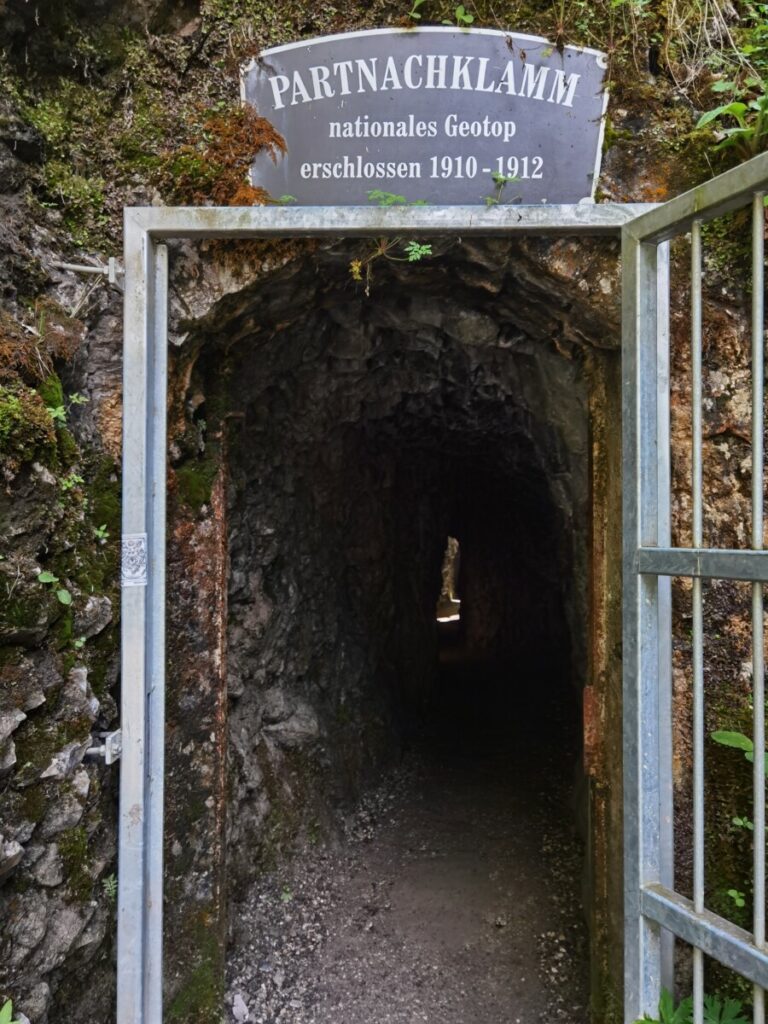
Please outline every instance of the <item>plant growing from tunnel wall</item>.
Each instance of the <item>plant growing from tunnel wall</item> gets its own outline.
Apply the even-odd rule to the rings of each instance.
[[[381,258],[385,258],[392,261],[414,263],[432,255],[432,244],[424,244],[414,240],[406,241],[397,237],[392,239],[380,238],[373,249],[365,256],[351,260],[348,268],[353,280],[359,282],[365,281],[365,294],[369,295],[373,277],[372,266],[375,261]],[[405,255],[395,255],[395,251],[401,251]]]

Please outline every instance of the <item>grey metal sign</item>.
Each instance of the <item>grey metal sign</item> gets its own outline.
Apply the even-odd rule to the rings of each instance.
[[[543,38],[493,30],[428,27],[413,29],[379,29],[318,38],[265,50],[242,70],[242,98],[273,124],[286,141],[287,153],[273,159],[264,151],[254,158],[252,181],[276,198],[289,194],[301,205],[364,205],[374,190],[439,205],[573,203],[592,200],[599,171],[606,96],[604,85],[606,55],[596,50],[565,47],[560,50]]]

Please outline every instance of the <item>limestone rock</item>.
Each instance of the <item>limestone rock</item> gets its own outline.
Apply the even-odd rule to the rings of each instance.
[[[250,1018],[250,1012],[241,994],[237,993],[233,999],[232,1010],[233,1016],[237,1024],[245,1024]]]
[[[23,721],[25,721],[27,716],[21,710],[16,709],[6,712],[0,712],[0,743],[7,739]]]
[[[82,741],[74,741],[68,744],[60,751],[54,755],[50,764],[43,772],[39,778],[43,779],[49,779],[61,780],[71,777],[74,771],[83,760],[86,752],[90,746],[90,737]]]
[[[44,939],[48,924],[48,901],[39,891],[21,894],[6,926],[6,933],[10,946],[9,951],[2,950],[12,965],[18,965],[25,961]]]
[[[71,670],[62,691],[57,716],[58,720],[69,721],[86,718],[91,722],[95,721],[99,711],[99,703],[92,691],[88,682],[88,672],[85,667],[77,666]]]
[[[89,639],[101,633],[112,620],[112,605],[110,599],[105,595],[90,595],[83,609],[77,612],[75,616],[74,629],[76,635]]]
[[[56,802],[50,805],[43,819],[38,827],[37,833],[41,839],[50,839],[64,831],[73,828],[81,821],[84,811],[83,805],[73,792],[65,790]]]
[[[58,846],[55,842],[46,847],[41,856],[34,865],[32,873],[37,882],[47,888],[60,885],[64,878],[64,869]]]
[[[62,963],[66,955],[76,944],[87,924],[93,915],[93,907],[75,907],[59,903],[54,905],[52,912],[49,917],[46,932],[42,942],[35,952],[34,958],[36,971],[41,975],[45,975]]]
[[[46,982],[42,981],[32,987],[18,1003],[14,1013],[18,1017],[21,1010],[35,1024],[44,1019],[51,1003],[51,988]]]
[[[9,738],[0,743],[0,777],[6,776],[15,765],[17,761],[15,743]]]
[[[320,728],[317,714],[310,705],[302,701],[297,701],[294,706],[294,710],[281,719],[264,727],[264,731],[281,746],[288,748],[294,748],[303,746],[316,740],[320,734]]]
[[[24,852],[24,848],[16,840],[5,840],[0,833],[0,883],[8,876],[9,876],[22,859]]]

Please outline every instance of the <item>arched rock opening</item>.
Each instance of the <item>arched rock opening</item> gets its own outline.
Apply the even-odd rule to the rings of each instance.
[[[486,702],[486,713],[525,707],[518,724],[546,711],[546,700],[575,708],[595,660],[595,618],[589,590],[595,570],[595,398],[614,371],[612,283],[595,266],[572,270],[586,255],[577,245],[530,250],[489,241],[471,246],[457,243],[427,266],[378,263],[370,296],[354,288],[347,274],[348,249],[330,247],[290,263],[267,280],[228,295],[196,323],[177,377],[184,382],[187,427],[171,449],[178,491],[205,519],[207,494],[199,495],[199,479],[217,475],[221,495],[213,501],[228,556],[226,650],[227,702],[226,873],[231,894],[281,859],[311,830],[332,829],[335,818],[382,766],[398,758],[459,678],[460,704]],[[447,536],[460,539],[462,618],[447,659],[454,670],[440,674],[440,632],[434,619]],[[468,667],[482,667],[492,687],[466,686]],[[555,716],[545,728],[556,728],[574,715]]]

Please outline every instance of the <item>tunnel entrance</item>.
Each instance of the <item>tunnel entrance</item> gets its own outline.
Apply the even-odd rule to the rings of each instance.
[[[195,469],[226,448],[228,789],[226,859],[229,894],[229,1003],[239,996],[258,1019],[384,1021],[388,999],[370,963],[379,957],[396,973],[424,953],[422,986],[447,986],[442,1020],[587,1020],[590,971],[586,923],[593,912],[586,824],[591,813],[582,764],[580,708],[590,657],[589,565],[593,555],[593,402],[615,353],[592,348],[582,331],[544,312],[547,292],[519,279],[525,256],[488,243],[456,247],[431,267],[381,270],[368,297],[354,290],[336,248],[295,262],[263,284],[229,297],[200,333],[195,366],[184,368],[187,414],[196,428],[174,453],[175,472],[183,487]],[[264,917],[265,904],[300,921],[315,897],[302,873],[322,849],[338,850],[339,830],[362,796],[404,771],[410,781],[391,826],[378,818],[364,875],[398,862],[403,891],[367,936],[384,944],[362,949],[345,941],[340,917],[316,922],[325,950],[285,951],[280,936],[293,927]],[[358,905],[364,896],[352,880],[333,906]],[[410,1022],[414,992],[402,977],[402,1019]],[[452,975],[465,994],[449,992]],[[347,878],[345,863],[330,872]]]
[[[263,902],[257,886],[292,865],[310,865],[310,850],[329,850],[351,816],[367,821],[366,799],[381,810],[393,801],[374,796],[379,783],[440,750],[462,713],[453,695],[486,700],[487,722],[525,729],[521,708],[536,694],[553,699],[548,729],[571,779],[551,820],[580,824],[585,844],[566,880],[573,889],[581,866],[593,1020],[607,1019],[620,1006],[622,921],[620,588],[620,371],[617,245],[561,236],[617,235],[638,210],[607,204],[597,207],[400,210],[147,209],[127,211],[122,653],[123,765],[121,769],[118,1021],[160,1017],[162,1002],[176,1020],[220,1005],[225,949],[234,967],[262,935],[274,946],[284,927],[247,928],[247,893],[263,906],[299,907],[287,882]],[[256,251],[254,273],[208,267],[195,286],[169,296],[165,239],[362,235],[367,231],[441,238],[433,260],[417,267],[385,262],[368,292],[356,293],[349,277],[350,242],[319,241]],[[447,536],[455,536],[463,550],[462,611],[452,653],[442,643],[435,614]],[[567,668],[553,677],[521,670],[537,635]],[[495,567],[472,496],[505,558]],[[523,752],[533,730],[513,745],[494,727],[503,751]],[[542,964],[573,958],[574,946],[544,955]],[[584,748],[569,709],[584,708]],[[166,370],[169,393],[167,494],[165,457]],[[462,665],[471,665],[475,689],[459,680]],[[542,559],[534,565],[525,544],[541,543]],[[573,731],[555,725],[561,708]],[[520,834],[522,818],[515,814],[508,830]],[[281,1019],[299,1020],[291,1001]],[[467,238],[446,237],[452,224]],[[166,367],[166,328],[173,344]],[[537,780],[564,775],[543,769]],[[183,247],[178,268],[189,269]]]
[[[435,608],[442,556],[429,494],[454,479],[429,440],[441,435],[440,455],[519,485],[522,494],[546,494],[565,542],[557,560],[572,672],[582,686],[586,886],[592,1019],[604,1021],[625,1018],[653,1010],[669,960],[658,932],[666,930],[694,946],[694,1001],[702,1005],[704,952],[764,988],[763,954],[752,936],[662,884],[673,864],[671,817],[660,772],[671,778],[668,711],[671,621],[668,576],[763,580],[761,545],[745,551],[661,546],[669,537],[669,240],[692,227],[694,255],[701,257],[701,222],[752,203],[755,281],[762,281],[765,159],[761,156],[660,207],[502,207],[492,210],[366,210],[147,209],[126,211],[121,693],[122,735],[117,997],[118,1023],[162,1019],[165,986],[174,1019],[218,1009],[227,910],[238,919],[238,896],[304,834],[311,843],[322,810],[341,809],[393,755],[393,738],[411,733],[435,693]],[[406,288],[393,270],[388,302],[366,315],[340,290],[331,247],[262,262],[259,283],[237,289],[231,282],[187,304],[188,344],[172,370],[170,489],[166,495],[167,238],[359,235],[373,227],[388,236],[420,227],[433,238],[452,226],[503,241],[456,245],[452,257]],[[524,241],[538,234],[622,235],[624,359],[617,352],[616,251],[579,243]],[[693,260],[693,339],[700,344],[701,264]],[[570,389],[540,386],[564,380],[550,360],[552,349],[574,368]],[[241,341],[264,360],[260,376],[243,363]],[[453,364],[439,365],[443,338],[458,343]],[[231,1011],[240,1022],[251,1015],[241,996]],[[423,615],[395,616],[397,607],[422,608]],[[259,394],[270,422],[248,402]],[[242,422],[239,440],[228,435],[231,420]],[[164,781],[168,781],[168,828],[164,830]],[[755,301],[755,345],[763,340]],[[755,805],[764,785],[758,760]],[[763,650],[753,624],[756,666]],[[165,607],[166,576],[176,599]],[[618,438],[624,411],[624,464]],[[626,852],[620,826],[623,786]],[[623,465],[624,529],[619,524]],[[439,378],[423,371],[438,358]],[[167,652],[169,727],[165,732]],[[703,639],[694,627],[694,656]],[[278,902],[294,902],[285,887]]]

